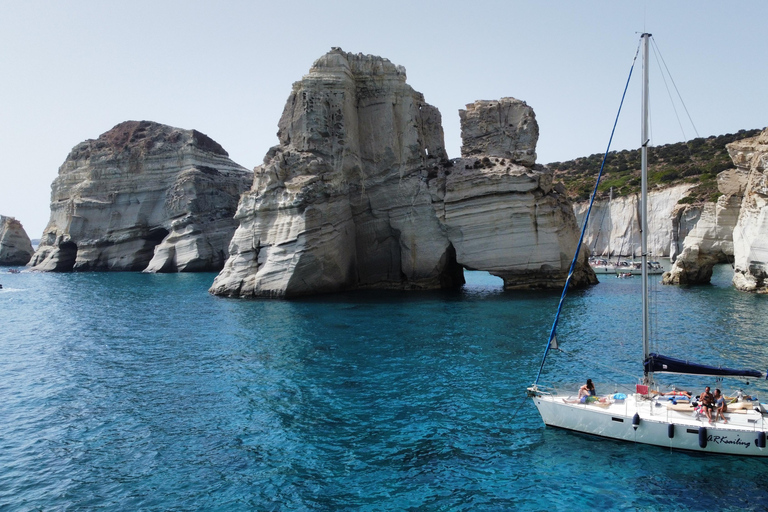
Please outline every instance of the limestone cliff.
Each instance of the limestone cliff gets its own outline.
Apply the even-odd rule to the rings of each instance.
[[[497,127],[495,137],[483,138],[480,127],[468,124],[465,129],[478,131],[477,155],[449,163],[444,148],[440,113],[406,83],[405,70],[380,57],[348,53],[336,48],[315,62],[307,75],[294,85],[278,125],[279,145],[271,149],[255,172],[253,188],[242,196],[235,218],[241,223],[230,244],[230,257],[210,289],[213,294],[244,297],[286,297],[368,287],[410,289],[451,288],[463,283],[462,267],[488,270],[505,278],[505,285],[514,286],[519,272],[531,271],[542,278],[527,277],[530,286],[545,286],[564,279],[567,268],[562,263],[577,242],[570,227],[565,199],[551,189],[551,175],[546,169],[530,167],[538,131],[532,113],[513,111],[522,101],[494,102],[496,121],[482,120]],[[521,140],[502,142],[501,134]],[[504,154],[492,163],[489,155]],[[524,222],[526,233],[517,230]],[[529,168],[512,161],[522,160]],[[575,282],[584,285],[588,277]]]
[[[444,183],[438,179],[430,182],[432,191],[446,190],[444,195],[436,194],[435,205],[442,205],[444,213],[440,217],[451,245],[455,248],[457,261],[466,268],[484,270],[503,278],[505,289],[536,288],[557,288],[562,286],[575,251],[580,232],[569,201],[562,186],[553,186],[552,173],[548,168],[535,164],[535,149],[538,138],[538,127],[533,110],[524,102],[511,98],[503,98],[497,101],[477,101],[460,112],[464,157],[453,162],[453,166],[445,175]],[[588,264],[585,249],[575,270],[573,281],[576,285],[595,284],[597,280]]]
[[[585,233],[584,243],[590,248],[592,254],[629,257],[640,257],[640,215],[639,196],[635,195],[615,198],[610,201],[596,201],[593,207],[588,227]],[[673,223],[673,213],[680,198],[685,196],[692,185],[679,185],[672,187],[650,191],[648,195],[648,250],[652,259],[667,257],[674,253],[677,228]],[[576,203],[574,208],[578,224],[582,225],[589,203]]]
[[[746,172],[736,169],[724,171],[718,174],[718,188],[721,194],[716,203],[708,202],[698,205],[678,205],[672,215],[674,246],[683,248],[674,259],[674,264],[669,272],[665,273],[662,280],[663,284],[709,284],[715,264],[732,261],[734,253],[733,242],[733,235],[740,209],[747,178]]]
[[[0,215],[0,265],[10,266],[25,265],[30,261],[34,251],[30,240],[21,223],[14,218]]]
[[[735,270],[733,281],[736,288],[745,291],[768,292],[768,127],[758,136],[731,143],[727,147],[735,166],[747,175],[747,181],[737,223],[733,233],[734,266]]]
[[[119,270],[161,272],[219,270],[228,256],[227,247],[236,226],[233,216],[240,194],[249,187],[252,176],[250,172],[231,161],[222,147],[207,136],[195,130],[185,130],[147,121],[128,121],[118,125],[95,140],[88,140],[75,146],[65,161],[52,185],[51,216],[30,265],[39,270],[58,271],[83,270]]]

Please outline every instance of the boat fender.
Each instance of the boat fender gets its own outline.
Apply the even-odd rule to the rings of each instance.
[[[698,437],[699,445],[702,449],[707,447],[707,428],[702,426],[703,427],[699,427]]]
[[[640,423],[640,418],[638,413],[635,413],[632,420],[632,425],[634,430],[638,430],[637,429]]]
[[[675,427],[674,424],[668,424],[668,438],[670,439],[674,438]]]
[[[759,432],[757,437],[755,441],[755,444],[760,448],[765,448],[766,444],[766,433],[764,432]]]

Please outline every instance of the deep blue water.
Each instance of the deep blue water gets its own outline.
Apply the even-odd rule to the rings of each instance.
[[[0,270],[0,510],[335,510],[524,510],[768,510],[768,460],[708,457],[598,439],[546,428],[524,394],[537,372],[560,293],[502,292],[493,281],[473,272],[464,291],[451,293],[365,292],[293,301],[220,299],[207,293],[213,274],[146,275],[137,273],[13,274]],[[672,354],[706,355],[710,362],[768,369],[768,298],[733,291],[728,266],[718,268],[712,286],[689,288],[651,286],[658,319],[652,324],[653,334],[670,341]],[[570,293],[560,326],[558,339],[569,355],[553,354],[548,360],[542,381],[578,384],[590,375],[604,391],[620,382],[633,382],[640,372],[639,309],[640,278],[621,280],[608,277],[590,290]],[[742,384],[687,381],[677,385],[718,385],[728,392]],[[744,389],[768,397],[765,382],[752,383]]]

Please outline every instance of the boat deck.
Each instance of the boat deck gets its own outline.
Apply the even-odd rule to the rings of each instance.
[[[743,402],[731,405],[731,411],[725,413],[727,422],[714,420],[714,415],[711,423],[705,414],[699,414],[687,403],[680,401],[675,404],[666,397],[649,397],[638,394],[628,394],[623,401],[605,397],[603,402],[579,403],[575,396],[540,394],[532,397],[546,425],[604,437],[678,449],[717,453],[756,456],[768,456],[768,451],[765,447],[768,418],[762,405],[757,402]]]

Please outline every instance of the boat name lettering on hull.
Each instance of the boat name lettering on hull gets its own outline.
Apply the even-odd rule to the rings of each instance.
[[[714,443],[718,444],[729,445],[741,445],[748,449],[751,445],[751,443],[743,440],[739,437],[734,440],[730,439],[726,436],[709,435],[707,440]]]

